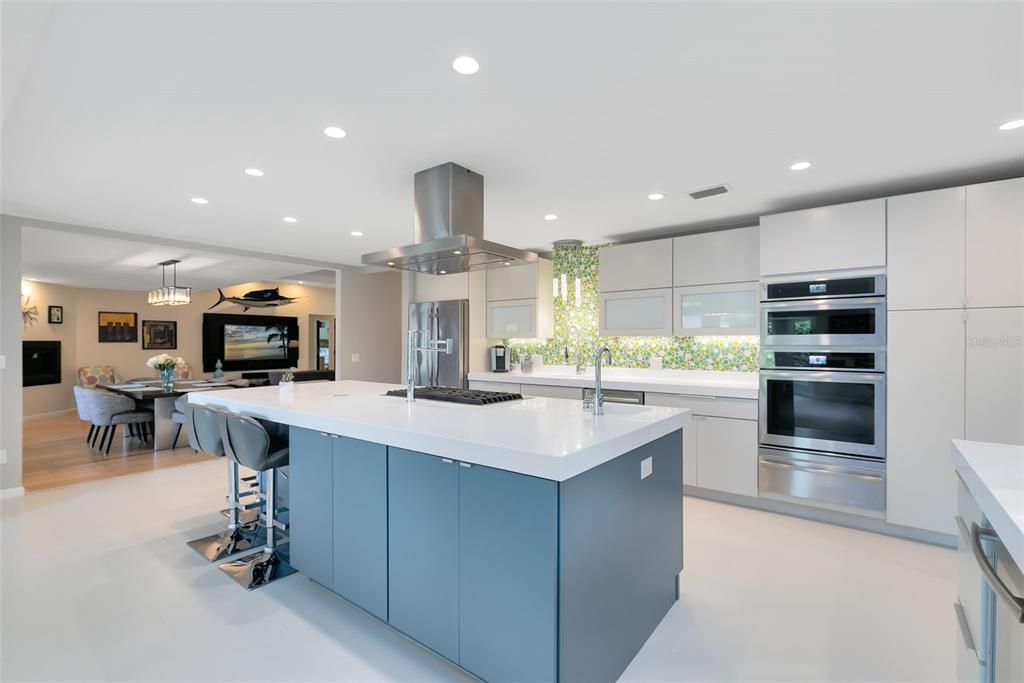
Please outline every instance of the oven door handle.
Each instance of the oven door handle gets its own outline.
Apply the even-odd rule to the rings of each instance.
[[[969,531],[965,520],[960,516],[956,516],[955,520],[963,541],[968,545],[975,560],[984,577],[991,588],[1013,611],[1012,615],[1015,621],[1024,625],[1024,598],[1014,595],[990,563],[982,546],[983,540],[990,540],[999,541],[998,537],[994,532],[982,529],[976,522],[972,522]]]
[[[817,310],[860,308],[882,305],[886,302],[885,297],[877,296],[870,296],[866,297],[828,298],[811,297],[807,298],[770,301],[763,301],[759,304],[762,310],[770,310],[787,309],[795,311],[812,309]]]
[[[831,467],[795,465],[790,463],[786,463],[762,457],[760,460],[760,464],[783,469],[808,472],[822,474],[837,475],[860,479],[867,481],[880,481],[884,478],[880,475],[865,474],[848,469],[836,466]]]
[[[879,384],[885,382],[885,372],[870,373],[846,371],[786,370],[763,370],[758,371],[762,379],[771,379],[813,381],[821,382],[830,381],[845,383],[874,383]]]

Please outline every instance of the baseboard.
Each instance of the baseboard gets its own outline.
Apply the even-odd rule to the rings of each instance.
[[[25,495],[25,491],[23,487],[11,487],[13,488],[0,489],[0,500],[21,497]]]
[[[906,539],[949,548],[957,548],[957,536],[893,524],[883,520],[776,500],[763,498],[754,498],[686,485],[683,492],[687,495],[779,514],[783,514],[819,522]]]
[[[74,408],[70,408],[64,410],[23,416],[23,421],[32,421],[74,413],[76,409]]]

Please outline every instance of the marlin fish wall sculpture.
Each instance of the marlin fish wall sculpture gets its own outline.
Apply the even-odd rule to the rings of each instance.
[[[219,300],[206,310],[211,310],[222,303],[227,302],[243,306],[243,311],[247,311],[251,308],[260,308],[275,307],[290,304],[302,297],[288,297],[280,295],[279,288],[256,290],[250,291],[239,297],[226,296],[220,288],[218,288]]]

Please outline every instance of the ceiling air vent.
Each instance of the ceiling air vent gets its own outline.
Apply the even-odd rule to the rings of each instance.
[[[706,198],[727,193],[732,189],[728,185],[723,184],[699,190],[689,193],[689,195],[692,199],[697,200]]]

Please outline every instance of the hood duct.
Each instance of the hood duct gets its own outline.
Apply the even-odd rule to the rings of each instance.
[[[484,203],[484,176],[451,162],[415,173],[414,178],[414,244],[362,255],[362,264],[441,275],[454,274],[496,267],[514,266],[537,262],[538,254],[487,241],[483,237]]]

